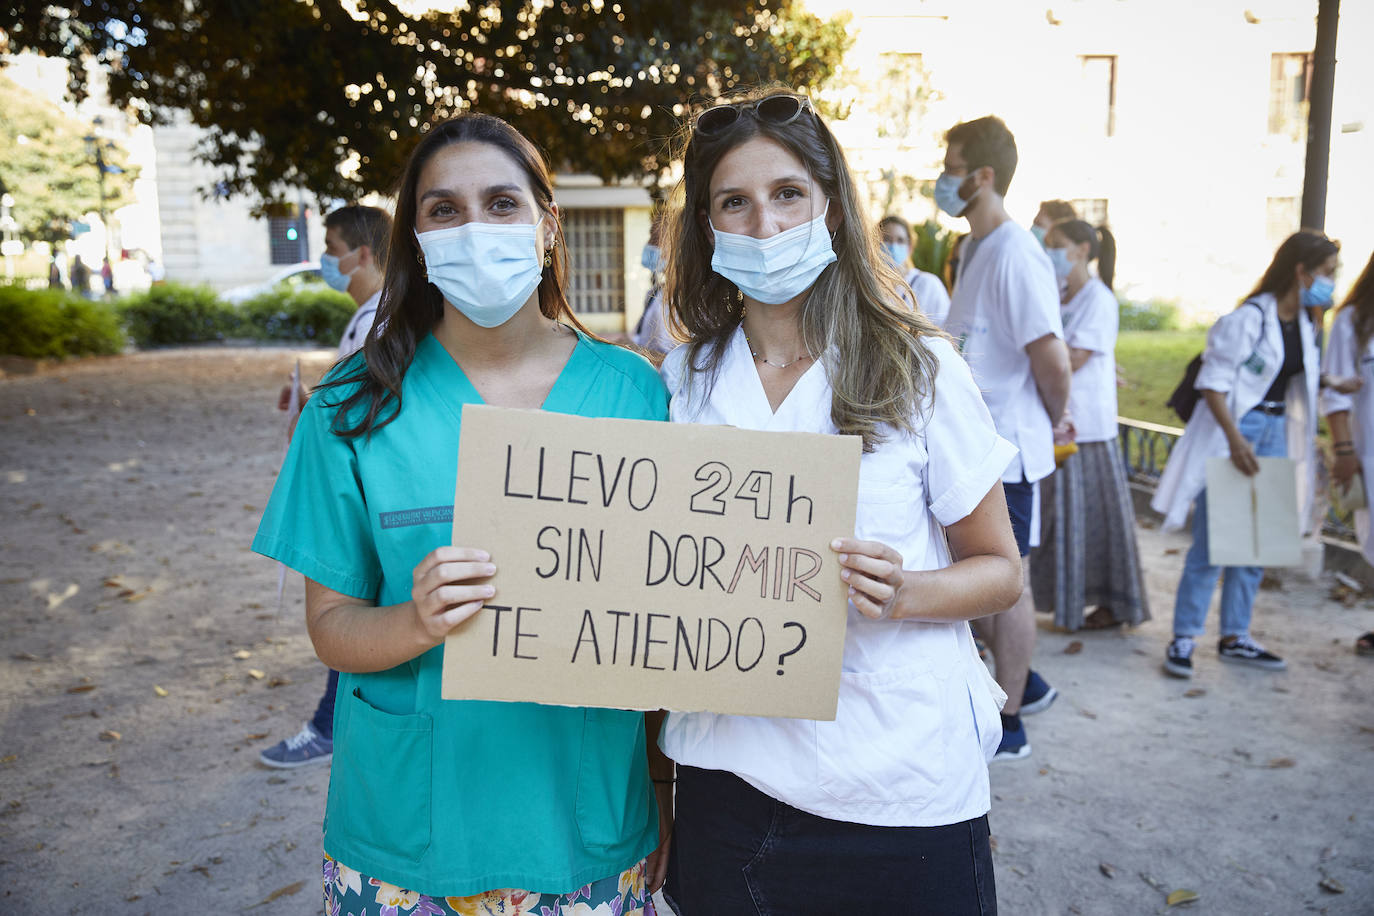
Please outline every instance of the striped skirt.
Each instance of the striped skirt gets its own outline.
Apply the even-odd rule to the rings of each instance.
[[[1071,631],[1083,627],[1086,610],[1095,606],[1108,609],[1116,622],[1134,626],[1150,618],[1136,538],[1134,512],[1124,466],[1116,440],[1079,444],[1079,450],[1049,477],[1041,481],[1041,540],[1030,556],[1033,597],[1038,610],[1053,613],[1055,625]]]

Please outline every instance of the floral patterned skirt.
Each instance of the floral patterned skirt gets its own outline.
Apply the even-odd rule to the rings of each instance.
[[[656,916],[656,910],[645,885],[646,862],[642,861],[618,875],[603,878],[567,894],[552,894],[513,889],[497,889],[470,896],[438,898],[403,889],[363,874],[334,860],[326,854],[323,861],[323,890],[326,916],[489,916],[630,916]]]

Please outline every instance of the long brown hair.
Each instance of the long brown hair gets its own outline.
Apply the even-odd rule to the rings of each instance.
[[[1348,293],[1340,308],[1341,310],[1354,309],[1352,318],[1360,349],[1362,351],[1374,335],[1374,254],[1371,254],[1370,260]]]
[[[1339,253],[1339,245],[1319,230],[1303,228],[1289,236],[1279,247],[1255,289],[1247,296],[1247,300],[1263,293],[1270,293],[1280,298],[1289,291],[1295,282],[1295,269],[1300,263],[1310,272],[1320,267],[1333,255]]]
[[[385,277],[375,326],[383,329],[379,335],[369,334],[363,346],[364,359],[345,361],[343,369],[324,382],[321,387],[358,386],[341,401],[332,428],[336,434],[348,438],[369,434],[395,419],[401,410],[402,383],[420,341],[431,332],[442,316],[446,304],[440,291],[429,282],[416,236],[418,179],[427,163],[445,147],[466,142],[487,143],[504,151],[524,169],[540,208],[555,230],[555,245],[550,262],[544,267],[537,291],[540,311],[546,318],[557,319],[586,332],[571,309],[564,290],[568,268],[562,228],[553,211],[553,181],[546,161],[534,144],[503,120],[484,114],[466,113],[432,126],[414,148],[396,185],[396,208],[385,267]]]
[[[743,318],[742,295],[733,283],[712,270],[712,238],[699,216],[709,212],[711,178],[722,157],[756,136],[771,139],[792,153],[843,217],[832,242],[837,259],[822,272],[801,310],[802,335],[809,352],[820,354],[833,390],[831,418],[840,433],[862,436],[864,451],[872,451],[883,438],[882,425],[915,433],[912,412],[933,390],[938,361],[919,338],[942,334],[922,313],[908,308],[900,295],[906,281],[877,247],[878,233],[860,205],[858,191],[839,145],[819,116],[809,109],[785,125],[762,120],[746,107],[732,126],[710,137],[694,132],[692,122],[685,123],[679,143],[685,171],[674,196],[676,208],[664,225],[667,268],[664,288],[675,335],[689,342],[687,371],[703,371],[713,384],[728,341]],[[755,101],[791,91],[773,86],[750,93],[731,102]]]

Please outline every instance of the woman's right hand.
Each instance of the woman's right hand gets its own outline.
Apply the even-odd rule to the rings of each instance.
[[[1229,439],[1230,456],[1232,463],[1239,471],[1247,476],[1253,476],[1259,472],[1259,466],[1251,444],[1237,432]]]
[[[1361,470],[1360,463],[1357,457],[1352,453],[1350,454],[1340,454],[1336,456],[1331,469],[1332,478],[1343,486],[1348,486],[1353,476]]]
[[[486,551],[466,547],[446,546],[435,549],[414,568],[412,596],[419,624],[428,637],[437,642],[446,637],[450,631],[480,610],[486,601],[495,595],[495,588],[491,584],[475,582],[494,575],[496,568]]]

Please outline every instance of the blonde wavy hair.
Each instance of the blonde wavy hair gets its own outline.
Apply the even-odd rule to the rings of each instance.
[[[832,242],[837,259],[819,276],[801,312],[803,339],[810,353],[819,354],[833,390],[831,417],[840,434],[862,436],[864,452],[872,452],[884,438],[884,427],[917,434],[915,415],[932,394],[939,361],[921,339],[944,335],[924,314],[906,304],[916,300],[907,283],[879,248],[879,233],[861,207],[856,186],[840,146],[818,114],[810,107],[786,125],[759,119],[752,108],[744,108],[733,125],[709,136],[696,133],[693,119],[684,124],[678,142],[683,171],[664,225],[664,248],[667,263],[664,290],[672,333],[689,345],[687,372],[706,372],[712,386],[729,339],[743,317],[742,297],[735,285],[711,269],[713,241],[701,215],[709,213],[711,179],[722,157],[748,140],[765,136],[787,149],[804,164],[812,180],[843,217]],[[790,89],[769,86],[719,104],[753,102],[779,94],[795,95]]]

